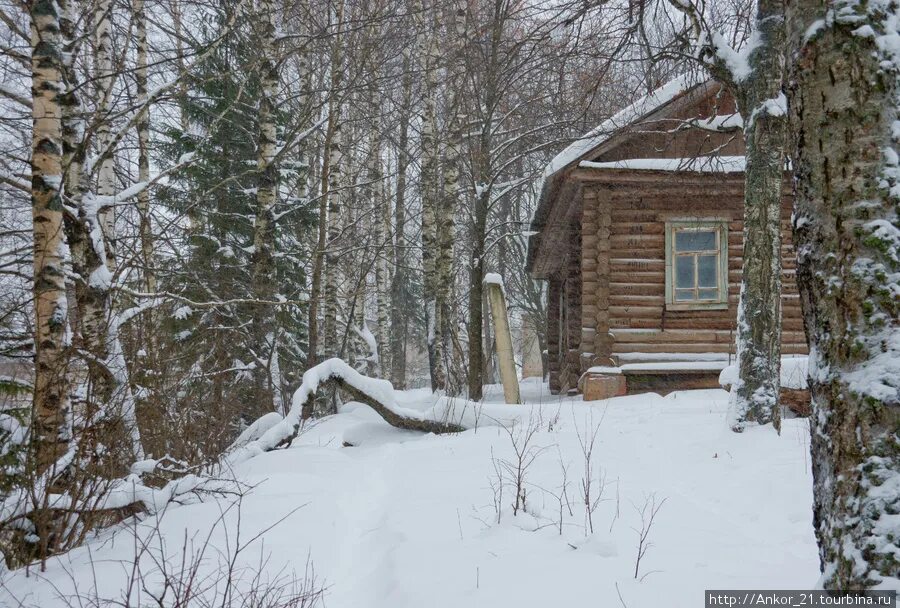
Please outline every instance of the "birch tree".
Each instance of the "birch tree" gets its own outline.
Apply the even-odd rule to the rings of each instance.
[[[744,120],[743,127],[745,147],[745,184],[742,277],[738,314],[736,341],[739,375],[731,394],[731,423],[733,430],[741,432],[748,423],[771,424],[780,430],[781,286],[781,206],[784,175],[787,101],[782,89],[785,69],[785,32],[783,3],[777,0],[762,0],[757,3],[754,31],[744,49],[738,52],[729,45],[722,33],[709,26],[695,5],[683,0],[670,0],[675,7],[684,13],[690,22],[696,58],[734,94]]]
[[[448,88],[448,115],[441,200],[436,217],[437,246],[436,273],[436,304],[440,309],[440,327],[436,328],[441,343],[439,353],[444,359],[443,368],[447,377],[446,384],[450,384],[454,326],[454,316],[451,303],[451,292],[454,281],[453,271],[455,234],[455,214],[465,201],[460,185],[460,174],[462,166],[462,148],[463,130],[466,123],[464,65],[467,17],[465,5],[457,2],[452,5],[448,20],[451,25],[448,35],[451,51],[445,80]]]
[[[253,347],[257,353],[254,371],[256,394],[252,397],[258,408],[254,418],[267,412],[283,410],[281,380],[278,363],[277,328],[274,322],[274,307],[264,302],[273,302],[276,294],[276,276],[274,258],[274,212],[278,191],[278,175],[275,161],[277,141],[277,129],[275,113],[278,78],[278,60],[275,47],[275,25],[277,14],[274,0],[258,0],[256,13],[257,31],[255,38],[259,46],[260,91],[258,117],[256,212],[253,229],[252,280],[253,296],[256,300],[250,313],[252,325]]]
[[[390,368],[389,333],[390,310],[389,291],[390,272],[388,264],[391,253],[389,245],[390,239],[390,207],[389,200],[384,194],[384,180],[382,162],[380,109],[376,101],[377,97],[373,94],[370,101],[371,123],[369,138],[369,165],[367,171],[367,178],[372,188],[373,198],[373,205],[375,272],[374,283],[376,304],[377,330],[376,334],[378,361],[377,374],[382,378]]]
[[[791,61],[790,98],[795,190],[794,237],[798,253],[798,282],[810,347],[809,383],[813,407],[811,422],[814,516],[824,588],[843,590],[870,588],[896,589],[900,584],[900,568],[896,513],[900,512],[900,331],[897,326],[900,313],[900,223],[898,219],[900,164],[898,160],[900,73],[900,10],[895,2],[854,3],[825,0],[800,0],[788,4],[789,44]]]
[[[408,46],[403,50],[401,96],[399,118],[399,132],[397,139],[396,181],[394,203],[394,221],[393,274],[391,285],[390,353],[390,381],[396,388],[403,389],[406,385],[406,343],[408,331],[407,307],[409,303],[409,247],[406,234],[407,205],[407,174],[410,161],[409,141],[410,115],[412,109],[413,79],[411,71],[412,61],[411,52]]]
[[[63,55],[64,49],[60,29],[61,13],[66,3],[38,0],[30,4],[32,67],[32,111],[33,125],[31,171],[31,193],[34,236],[34,250],[35,378],[32,426],[35,463],[39,472],[51,467],[67,450],[70,437],[66,422],[70,407],[67,377],[68,363],[68,307],[65,280],[67,270],[66,249],[63,227],[63,206],[61,197],[63,142],[60,96],[65,93]]]
[[[421,133],[422,154],[420,180],[420,192],[422,204],[421,223],[423,282],[425,317],[425,328],[432,390],[437,391],[446,389],[446,371],[443,353],[443,341],[440,335],[442,326],[441,315],[444,309],[438,297],[444,293],[439,287],[438,264],[440,246],[438,224],[439,194],[438,184],[439,172],[439,155],[437,131],[438,59],[438,41],[436,23],[436,7],[426,8],[422,5],[417,5],[418,13],[422,15],[421,27],[423,32],[419,39],[419,55],[424,76],[423,91],[423,109]]]
[[[324,191],[327,215],[326,232],[327,240],[325,244],[323,294],[323,344],[325,355],[335,356],[341,351],[338,336],[338,321],[340,270],[339,242],[341,234],[342,200],[344,193],[344,150],[343,146],[344,130],[342,122],[342,106],[338,91],[341,86],[342,56],[341,50],[344,6],[340,0],[335,16],[336,30],[332,47],[328,128],[329,132],[327,152],[328,158],[326,187]]]

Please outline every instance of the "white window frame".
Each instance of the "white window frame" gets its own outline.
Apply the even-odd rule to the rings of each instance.
[[[665,286],[666,310],[719,310],[728,308],[728,220],[723,218],[712,219],[672,219],[665,222]],[[677,255],[684,255],[675,252],[675,233],[682,231],[711,231],[715,231],[717,239],[716,253],[718,257],[717,272],[717,298],[708,300],[684,301],[675,301],[675,259]],[[698,255],[694,253],[687,255]]]

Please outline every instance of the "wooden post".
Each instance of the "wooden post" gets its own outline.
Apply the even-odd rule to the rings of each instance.
[[[520,404],[520,393],[515,368],[511,335],[510,331],[502,279],[498,274],[488,273],[483,281],[486,285],[494,328],[497,355],[506,404]]]

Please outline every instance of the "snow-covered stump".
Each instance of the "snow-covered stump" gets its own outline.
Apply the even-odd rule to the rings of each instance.
[[[490,273],[485,276],[484,283],[487,288],[495,334],[496,348],[505,400],[506,404],[519,404],[521,400],[518,381],[516,374],[512,343],[502,279],[498,274]]]

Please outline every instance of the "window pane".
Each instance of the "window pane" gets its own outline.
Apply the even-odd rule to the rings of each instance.
[[[713,255],[698,256],[698,287],[715,287],[718,285],[717,276],[717,256]]]
[[[694,288],[694,256],[676,256],[675,261],[675,288]]]
[[[718,300],[718,289],[699,289],[699,300]]]
[[[716,234],[714,230],[693,231],[691,230],[680,230],[675,232],[675,249],[680,252],[687,251],[693,251],[716,250]]]
[[[675,291],[675,301],[694,301],[694,290],[682,290],[680,289]]]

